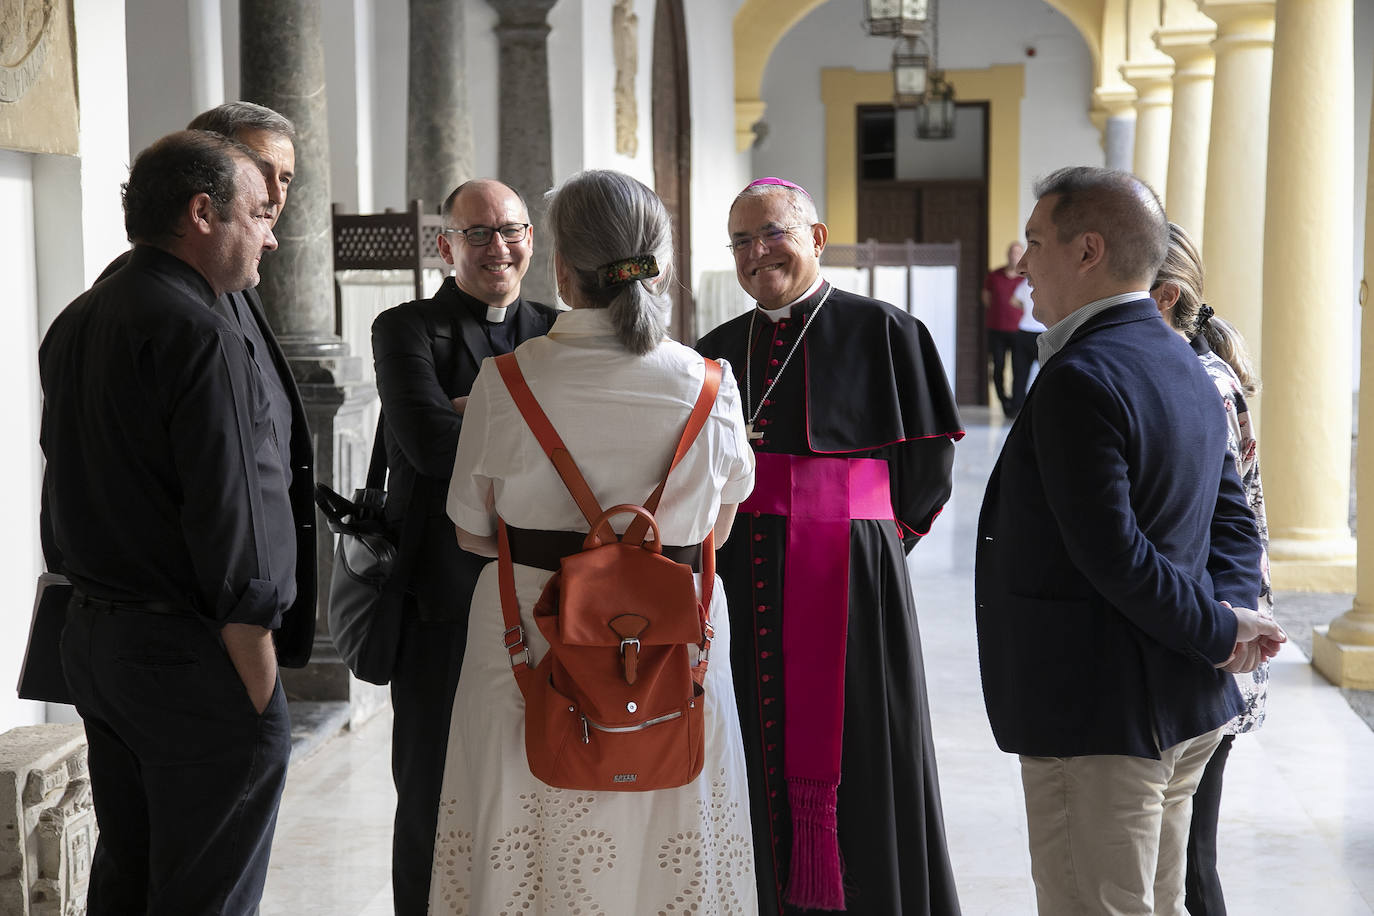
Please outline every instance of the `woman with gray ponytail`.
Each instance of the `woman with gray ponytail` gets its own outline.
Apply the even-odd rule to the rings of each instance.
[[[1272,616],[1273,601],[1267,556],[1267,529],[1256,442],[1246,401],[1259,391],[1259,380],[1254,372],[1243,338],[1230,324],[1219,318],[1203,300],[1204,269],[1196,245],[1184,229],[1170,222],[1170,245],[1150,293],[1166,321],[1191,344],[1224,401],[1228,426],[1228,443],[1258,528],[1261,544],[1261,593],[1255,608]],[[1211,916],[1226,913],[1217,867],[1216,838],[1224,767],[1235,735],[1258,729],[1264,720],[1269,675],[1268,662],[1263,662],[1252,673],[1235,676],[1246,705],[1245,711],[1226,726],[1226,733],[1207,766],[1194,797],[1185,880],[1185,907],[1190,916]]]
[[[659,198],[648,187],[619,171],[584,171],[548,194],[547,222],[553,236],[559,299],[573,308],[606,309],[617,340],[632,353],[643,355],[654,349],[665,337],[669,319],[672,246],[671,222]]]
[[[529,427],[494,361],[486,360],[471,390],[446,503],[461,547],[496,557],[498,521],[503,522],[520,624],[508,629],[502,614],[499,562],[484,567],[471,602],[467,647],[453,709],[432,874],[431,914],[520,912],[638,914],[666,912],[740,914],[758,911],[747,778],[730,663],[730,635],[724,588],[715,582],[708,615],[714,630],[704,682],[704,767],[695,779],[681,787],[640,791],[572,791],[550,787],[532,775],[527,758],[524,696],[512,672],[511,633],[520,633],[534,667],[550,648],[532,611],[562,557],[580,550],[589,524]],[[657,196],[639,181],[614,171],[585,171],[550,193],[545,237],[552,237],[559,296],[571,309],[560,314],[546,337],[529,340],[514,350],[514,363],[601,507],[645,503],[663,477],[708,372],[703,357],[666,336],[672,243],[669,217]],[[733,372],[726,367],[704,425],[668,478],[654,516],[663,554],[698,568],[707,535],[724,542],[738,505],[753,489],[754,467]],[[620,532],[630,517],[618,515],[612,522]]]

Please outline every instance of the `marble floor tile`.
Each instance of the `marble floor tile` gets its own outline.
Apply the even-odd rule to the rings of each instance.
[[[1238,737],[1228,762],[1219,841],[1220,867],[1231,913],[1242,916],[1374,916],[1374,735],[1296,648],[1287,647],[1273,663],[1268,722],[1256,733]],[[1018,762],[996,748],[983,708],[973,616],[972,570],[976,523],[986,479],[996,459],[1006,427],[972,422],[956,451],[954,494],[935,526],[908,559],[916,592],[946,826],[965,916],[1018,916],[1035,912]],[[390,913],[389,862],[390,823],[394,801],[389,772],[389,716],[381,715],[359,729],[342,735],[292,769],[281,811],[263,911],[264,915],[379,916]]]

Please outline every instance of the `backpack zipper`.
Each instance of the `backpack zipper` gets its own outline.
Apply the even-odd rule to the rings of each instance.
[[[610,733],[628,733],[643,730],[655,725],[680,718],[683,713],[679,710],[675,712],[647,720],[639,724],[619,727],[603,725],[591,720],[585,715],[581,716],[583,731],[583,744],[590,744],[590,729],[595,729],[599,731]]]

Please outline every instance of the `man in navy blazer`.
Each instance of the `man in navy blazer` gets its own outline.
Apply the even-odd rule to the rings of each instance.
[[[1034,315],[1050,327],[1040,337],[1041,370],[989,480],[979,521],[976,574],[978,640],[986,706],[998,746],[1021,757],[1034,881],[1042,915],[1182,913],[1185,849],[1192,795],[1224,725],[1242,706],[1229,671],[1251,670],[1285,638],[1274,622],[1257,614],[1260,553],[1257,533],[1227,446],[1222,402],[1187,344],[1163,322],[1147,291],[1167,249],[1167,222],[1158,199],[1146,185],[1125,172],[1078,166],[1059,170],[1039,183],[1020,269],[1033,286]]]

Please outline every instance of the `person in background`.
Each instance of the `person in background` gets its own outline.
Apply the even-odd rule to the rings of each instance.
[[[1007,247],[1007,264],[986,273],[980,297],[984,310],[987,346],[994,389],[1004,414],[1009,418],[1014,417],[1020,405],[1014,394],[1014,356],[1016,349],[1018,325],[1023,313],[1012,300],[1012,296],[1022,279],[1016,269],[1025,248],[1016,240]],[[1009,359],[1013,361],[1013,388],[1007,388],[1006,371]]]
[[[1261,547],[1259,611],[1273,617],[1273,599],[1267,555],[1268,533],[1256,441],[1251,424],[1247,399],[1255,396],[1260,388],[1243,337],[1203,302],[1204,268],[1195,243],[1182,227],[1169,223],[1169,249],[1150,292],[1164,318],[1190,344],[1220,394],[1225,408],[1228,444],[1258,529]],[[1224,769],[1235,736],[1258,729],[1264,723],[1269,675],[1268,661],[1262,662],[1254,671],[1235,675],[1246,708],[1225,726],[1223,736],[1205,769],[1193,801],[1193,811],[1188,839],[1184,905],[1191,916],[1224,916],[1226,909],[1217,866],[1217,834]]]
[[[445,223],[436,240],[441,256],[454,269],[432,298],[400,304],[381,313],[372,326],[372,348],[383,415],[389,472],[386,516],[399,531],[404,514],[417,511],[425,516],[418,543],[400,545],[414,560],[403,608],[403,625],[391,690],[393,714],[392,769],[397,794],[392,853],[393,902],[397,916],[419,916],[427,911],[436,822],[453,699],[462,666],[470,599],[486,558],[461,550],[445,513],[445,497],[470,391],[483,360],[547,332],[556,314],[552,307],[521,297],[521,283],[533,252],[534,234],[525,203],[511,187],[492,179],[475,179],[458,186],[443,203]]]
[[[1012,301],[1021,311],[1012,357],[1013,384],[1012,395],[1015,411],[1019,411],[1030,385],[1034,379],[1039,367],[1038,342],[1039,336],[1047,327],[1033,315],[1033,300],[1029,283],[1023,277],[1012,295]]]

